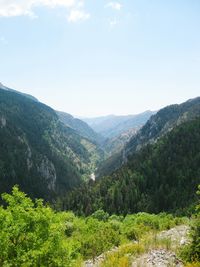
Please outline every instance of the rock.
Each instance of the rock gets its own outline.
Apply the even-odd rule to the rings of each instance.
[[[3,116],[1,116],[0,119],[0,127],[2,128],[6,127],[7,122],[5,117]]]
[[[183,243],[185,244],[189,242],[188,233],[189,235],[189,227],[185,225],[179,225],[181,226],[177,226],[171,229],[166,231],[162,231],[158,236],[158,238],[165,239],[169,239],[173,242],[177,243],[178,244]]]
[[[41,162],[37,169],[41,176],[44,177],[48,184],[48,189],[51,190],[55,190],[56,182],[56,171],[54,166],[52,162],[47,159],[49,158],[45,157],[44,157]]]
[[[177,257],[174,253],[168,250],[164,249],[155,249],[141,256],[132,263],[132,267],[144,266],[147,267],[166,267],[170,266],[171,267],[176,266],[180,267],[184,266],[182,262]],[[189,243],[189,236],[188,238],[189,231],[189,227],[185,225],[180,225],[166,231],[162,231],[157,237],[159,239],[168,239],[172,241],[172,246],[176,247],[178,245],[184,245],[188,243]]]
[[[174,253],[163,249],[156,249],[158,250],[153,250],[146,254],[142,256],[132,263],[132,267],[144,266],[149,267],[161,267],[176,266],[180,267],[184,266],[182,262],[178,259]]]

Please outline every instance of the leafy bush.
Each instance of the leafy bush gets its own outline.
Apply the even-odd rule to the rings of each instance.
[[[35,203],[16,187],[13,187],[12,195],[6,194],[3,195],[3,199],[8,205],[5,209],[1,207],[0,210],[0,223],[1,227],[0,242],[0,266],[64,266],[63,264],[69,264],[71,260],[71,250],[68,243],[65,240],[65,227],[64,220],[65,214],[56,214],[50,207],[44,207],[42,201],[38,200]]]
[[[175,224],[176,218],[165,214],[157,215],[142,213],[131,215],[125,217],[113,215],[108,218],[108,214],[101,210],[86,218],[77,217],[71,212],[55,212],[49,207],[44,205],[42,200],[33,201],[22,192],[21,193],[16,185],[12,190],[12,194],[3,194],[3,199],[5,203],[5,207],[0,207],[0,223],[1,227],[0,236],[0,266],[5,267],[13,267],[17,266],[28,267],[34,267],[39,266],[44,267],[48,266],[53,267],[80,267],[82,261],[88,259],[93,259],[97,256],[112,249],[112,248],[121,246],[117,253],[118,260],[110,257],[106,266],[128,266],[128,257],[124,256],[129,254],[134,255],[141,253],[144,249],[141,244],[127,244],[133,239],[139,240],[150,231],[164,228]]]
[[[196,212],[197,212],[194,218],[193,219],[193,223],[191,231],[191,236],[192,240],[191,244],[187,245],[183,250],[181,253],[182,257],[187,261],[189,262],[193,262],[193,265],[190,266],[195,266],[196,262],[200,262],[200,204],[198,204],[196,208]],[[198,196],[200,196],[200,185],[199,185],[197,193]]]
[[[100,221],[107,221],[109,217],[109,214],[108,213],[103,211],[104,210],[98,210],[90,216],[93,218],[95,218]]]

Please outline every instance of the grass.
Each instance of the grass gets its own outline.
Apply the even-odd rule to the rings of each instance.
[[[132,263],[137,257],[141,255],[149,252],[150,250],[163,249],[175,252],[178,250],[178,243],[176,243],[172,242],[171,238],[162,238],[158,236],[159,231],[152,231],[147,234],[146,234],[136,243],[131,243],[120,246],[118,250],[114,252],[107,253],[106,258],[99,267],[130,267]],[[199,265],[189,265],[186,267],[200,267]],[[137,267],[141,267],[140,265]]]

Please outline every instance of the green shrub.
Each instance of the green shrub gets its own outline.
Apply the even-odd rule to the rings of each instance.
[[[96,219],[100,221],[104,221],[104,222],[108,220],[109,216],[109,214],[108,213],[103,211],[104,210],[98,210],[92,214],[91,217]]]
[[[70,266],[72,250],[69,243],[66,242],[65,237],[65,223],[64,225],[65,218],[65,214],[57,214],[50,208],[43,205],[42,201],[39,200],[34,202],[23,193],[19,191],[17,187],[13,187],[12,195],[6,194],[3,195],[3,199],[7,204],[7,208],[0,207],[0,223],[1,227],[0,242],[0,266]]]
[[[200,204],[198,204],[196,208],[196,212],[197,212],[193,220],[193,224],[191,230],[191,235],[192,241],[190,245],[188,245],[182,250],[181,255],[183,258],[185,260],[189,262],[200,262]],[[199,189],[197,192],[198,196],[200,196],[200,186],[197,188]]]

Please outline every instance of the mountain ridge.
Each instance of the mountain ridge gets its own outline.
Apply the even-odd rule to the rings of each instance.
[[[102,163],[97,171],[97,177],[102,177],[100,176],[108,175],[127,162],[129,156],[136,153],[146,145],[154,143],[161,137],[172,130],[176,126],[181,125],[182,122],[188,121],[200,115],[200,97],[196,97],[178,105],[178,104],[168,106],[158,111],[156,114],[152,115],[145,125],[132,137],[128,143],[126,143],[123,149],[103,162]]]
[[[0,89],[0,144],[1,148],[0,159],[0,170],[1,192],[8,192],[14,184],[19,184],[22,189],[34,197],[41,197],[52,200],[55,195],[62,194],[67,191],[80,184],[84,175],[89,176],[94,167],[94,162],[100,160],[100,156],[96,145],[78,134],[75,130],[61,123],[55,111],[46,105],[36,101],[30,98],[25,95],[8,90]]]
[[[37,102],[39,102],[39,100],[35,97],[29,94],[20,92],[20,91],[15,90],[3,85],[0,81],[0,89],[8,91],[18,93],[16,94],[20,94],[27,97],[28,98],[33,100]]]
[[[200,182],[200,116],[176,126],[170,131],[159,139],[156,143],[146,145],[138,152],[129,156],[127,163],[109,175],[103,177],[95,182],[86,184],[70,193],[67,197],[63,199],[63,204],[66,209],[70,209],[79,214],[84,214],[89,215],[98,209],[102,209],[110,214],[125,214],[141,212],[159,213],[160,212],[169,212],[177,214],[186,214],[191,212],[197,200],[196,195],[196,191],[197,187]]]
[[[153,111],[148,111],[150,110],[134,115],[124,115],[120,116],[116,115],[110,115],[101,117],[91,118],[83,118],[84,121],[89,124],[90,127],[97,132],[106,138],[111,138],[116,137],[122,134],[122,133],[132,129],[138,129],[145,124],[148,119],[149,119],[151,115],[155,114],[155,112]]]

